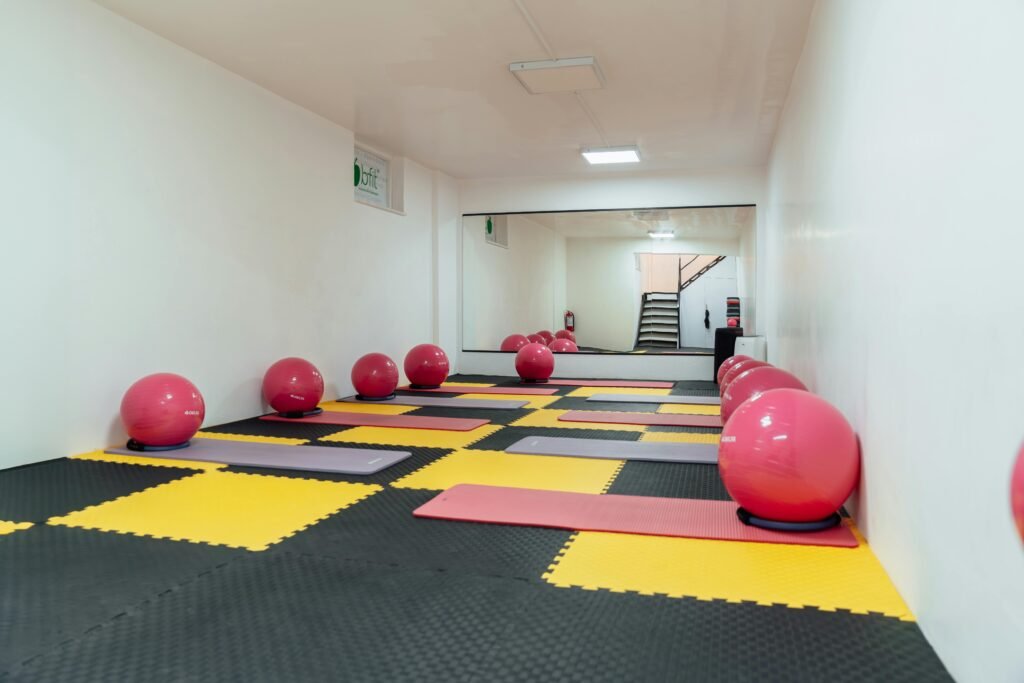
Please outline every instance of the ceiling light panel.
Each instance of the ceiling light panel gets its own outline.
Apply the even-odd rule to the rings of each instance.
[[[625,146],[623,147],[599,147],[584,148],[581,152],[582,156],[591,164],[602,164],[635,163],[640,161],[639,151],[636,146]]]

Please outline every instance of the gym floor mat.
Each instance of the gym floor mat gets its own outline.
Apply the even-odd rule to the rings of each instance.
[[[557,418],[564,422],[580,422],[609,424],[677,426],[708,427],[721,427],[721,416],[701,415],[668,415],[657,413],[640,413],[601,411],[568,411]]]
[[[721,479],[717,465],[659,463],[635,461],[627,461],[610,487],[608,493],[616,494],[728,501],[732,500]]]
[[[509,410],[498,410],[467,408],[459,408],[439,406],[425,406],[417,409],[412,415],[417,416],[454,417],[472,419],[485,419],[490,423],[496,425],[506,425],[516,421],[532,412],[525,408]]]
[[[666,389],[646,388],[620,388],[614,393],[635,396],[668,396],[670,390]],[[588,397],[596,395],[608,393],[607,388],[597,387],[577,387],[567,393],[568,396],[579,397]]]
[[[199,438],[246,442],[253,443],[261,443],[283,445],[302,445],[308,443],[310,439],[285,437],[236,434],[215,432],[199,431],[195,436]]]
[[[175,458],[183,458],[206,463],[217,463],[262,468],[303,470],[346,474],[367,475],[376,473],[410,457],[411,453],[404,451],[390,451],[375,449],[363,449],[309,446],[305,447],[215,439],[193,438],[189,447],[180,450],[150,453],[152,457],[158,459],[163,452]],[[106,451],[119,455],[133,456],[134,451],[114,448]]]
[[[47,518],[160,485],[196,473],[195,469],[167,467],[160,468],[126,464],[81,460],[60,459],[14,469],[0,471],[0,519],[24,522],[44,522]]]
[[[629,412],[657,412],[658,404],[632,403],[596,403],[590,402],[588,397],[562,396],[546,407],[556,410],[584,410],[607,411],[611,410]]]
[[[49,520],[49,524],[175,540],[184,540],[260,551],[288,536],[381,490],[381,486],[217,471],[201,473]]]
[[[268,421],[255,417],[220,425],[204,427],[202,431],[205,437],[212,433],[225,435],[226,438],[234,438],[238,436],[248,436],[295,439],[303,441],[314,441],[319,438],[337,433],[342,430],[349,428],[336,425],[320,424],[296,421],[282,422]]]
[[[106,452],[101,450],[70,456],[75,460],[84,460],[157,467],[173,467],[201,471],[221,469],[227,466],[222,463],[214,463],[184,460],[169,457],[165,458],[144,456],[136,454],[128,455],[120,455]]]
[[[596,393],[588,397],[587,401],[600,402],[629,403],[682,404],[703,405],[720,405],[721,401],[718,396],[679,396],[667,395],[657,396],[616,393]]]
[[[467,447],[472,450],[481,450],[504,451],[511,445],[524,438],[531,436],[550,436],[581,438],[602,440],[636,441],[642,434],[632,431],[623,431],[579,429],[523,427],[509,426]]]
[[[387,401],[387,405],[399,405],[420,407],[425,406],[452,408],[463,408],[501,410],[512,410],[527,407],[528,401],[524,400],[504,399],[504,400],[480,398],[476,399],[461,397],[450,397],[407,395],[401,395]],[[341,399],[346,405],[353,404],[359,406],[369,405],[367,401],[362,401],[354,396]]]
[[[748,601],[763,605],[781,604],[792,608],[813,607],[824,610],[844,609],[857,614],[877,613],[903,620],[913,621],[913,616],[867,545],[861,544],[853,548],[743,542],[599,532],[581,532],[572,540],[545,577],[552,584],[564,587],[575,586],[710,600]]]
[[[562,416],[574,411],[547,409],[535,410],[530,414],[512,423],[512,426],[521,427],[570,428],[578,428],[596,430],[605,430],[643,432],[645,428],[641,425],[629,424],[606,424],[599,421],[584,425],[562,421]]]
[[[335,412],[330,411],[299,418],[288,418],[275,414],[261,416],[260,420],[280,422],[290,422],[299,421],[307,423],[348,426],[363,426],[408,429],[420,429],[458,431],[469,431],[489,423],[486,419],[419,417],[407,415],[383,415],[359,413]]]
[[[16,522],[0,520],[0,535],[7,535],[21,530],[25,530],[32,527],[34,523],[28,522]]]
[[[470,393],[458,395],[458,398],[473,399],[522,399],[527,401],[526,405],[522,408],[529,409],[538,409],[547,407],[552,403],[557,401],[561,398],[558,394],[546,396],[537,396],[523,395],[517,396],[513,394],[483,394]]]
[[[472,393],[484,395],[489,394],[524,395],[543,396],[557,394],[557,388],[523,387],[515,386],[503,387],[493,386],[495,387],[472,387]],[[415,389],[407,385],[398,388],[402,391],[417,393],[434,393],[463,394],[467,393],[466,386],[443,385],[439,388],[429,389]]]
[[[664,414],[693,415],[721,416],[720,405],[681,404],[665,404],[657,407],[657,413]]]
[[[511,453],[557,456],[578,457],[683,463],[716,464],[718,458],[717,454],[718,446],[710,444],[680,444],[634,441],[619,441],[543,436],[528,436],[507,447],[505,451]]]
[[[356,427],[322,438],[322,442],[342,442],[354,444],[372,444],[396,446],[455,449],[464,448],[502,429],[501,425],[483,425],[469,432],[438,430],[407,429],[376,427]]]
[[[399,488],[442,490],[461,484],[517,486],[527,488],[554,491],[566,491],[597,494],[605,490],[614,478],[623,461],[615,460],[591,460],[578,458],[524,455],[478,450],[465,450],[454,452],[420,470],[394,482],[391,486]]]
[[[640,437],[641,441],[656,442],[693,443],[708,443],[719,444],[721,436],[721,430],[708,428],[683,428],[648,426]]]
[[[436,496],[436,491],[388,488],[339,515],[333,516],[275,546],[272,551],[328,556],[343,559],[362,560],[391,565],[506,577],[537,582],[572,534],[568,531],[516,526],[501,526],[419,519],[413,516],[413,510]]]
[[[586,380],[564,379],[556,379],[552,378],[547,381],[548,384],[555,385],[584,387],[625,388],[639,388],[670,389],[674,387],[674,382],[662,381],[624,380]]]
[[[368,402],[364,401],[357,403],[359,404],[340,401],[327,401],[319,403],[319,407],[327,411],[353,413],[373,414],[384,415],[400,415],[408,413],[416,409],[413,405],[408,404],[385,402]]]
[[[799,533],[771,531],[743,524],[736,516],[737,505],[731,502],[607,494],[603,495],[563,490],[541,490],[510,485],[504,486],[483,485],[467,482],[452,486],[415,511],[416,516],[438,519],[496,524],[514,524],[564,529],[651,535],[771,544],[814,545],[855,549],[857,540],[845,524],[821,531]]]
[[[38,525],[28,530],[0,538],[0,574],[3,578],[4,593],[0,613],[0,674],[63,643],[82,636],[97,625],[132,612],[138,604],[185,583],[239,555],[243,551],[43,525]]]

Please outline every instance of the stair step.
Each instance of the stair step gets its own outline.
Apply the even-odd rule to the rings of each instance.
[[[642,323],[640,329],[640,333],[654,332],[673,335],[678,335],[678,328],[676,325],[662,324],[652,324]]]
[[[649,334],[641,334],[639,338],[639,342],[651,341],[666,342],[673,344],[677,344],[678,340],[676,336]]]
[[[678,304],[671,304],[659,302],[651,302],[649,301],[644,304],[644,310],[678,310],[679,307]]]
[[[647,301],[668,301],[677,302],[677,294],[667,293],[653,292],[655,293],[649,293],[647,297]]]
[[[656,318],[674,322],[678,320],[678,314],[673,314],[661,312],[645,312],[642,313],[642,318],[647,319],[654,319]]]

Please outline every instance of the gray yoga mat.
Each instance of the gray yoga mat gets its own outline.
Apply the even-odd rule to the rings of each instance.
[[[341,399],[341,402],[371,405],[376,404],[390,404],[412,406],[436,406],[454,408],[494,409],[503,410],[518,409],[530,403],[524,400],[463,399],[457,398],[442,398],[434,396],[413,396],[399,395],[394,398],[380,401],[368,401],[360,400],[353,396]]]
[[[524,438],[506,448],[506,452],[522,454],[634,460],[664,462],[710,464],[716,464],[718,460],[718,446],[712,444],[625,441],[560,437],[547,437],[536,436]]]
[[[606,402],[619,402],[669,404],[718,405],[722,404],[720,397],[708,396],[686,396],[668,395],[662,396],[650,395],[628,394],[600,393],[588,397],[587,401]]]
[[[137,451],[124,448],[107,448],[106,453],[184,460],[221,463],[232,465],[362,475],[374,474],[411,456],[411,452],[319,446],[295,446],[265,443],[200,438],[192,438],[190,447],[168,451]]]

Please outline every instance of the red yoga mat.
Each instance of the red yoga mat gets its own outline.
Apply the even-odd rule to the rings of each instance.
[[[418,389],[407,386],[400,386],[398,389],[404,391],[439,393],[468,394],[500,394],[523,395],[552,395],[556,393],[558,389],[536,388],[506,387],[447,387],[443,386],[439,388],[429,389]]]
[[[748,526],[739,521],[736,514],[737,506],[734,502],[601,494],[591,494],[465,484],[459,484],[448,489],[415,510],[414,516],[435,519],[551,528],[582,531],[594,531],[735,541],[840,547],[853,548],[859,544],[848,526],[842,525],[817,532],[779,532]]]
[[[546,383],[551,385],[568,386],[595,387],[632,388],[654,388],[669,389],[673,388],[674,383],[665,381],[598,380],[549,379]]]
[[[326,411],[319,414],[298,418],[287,418],[276,414],[264,415],[260,419],[270,421],[325,424],[347,426],[364,426],[463,431],[469,431],[489,423],[488,419],[449,418],[420,416],[347,413]]]
[[[569,411],[559,417],[559,421],[576,422],[588,422],[653,426],[707,427],[722,428],[721,416],[716,415],[700,415],[621,412],[607,411]]]

